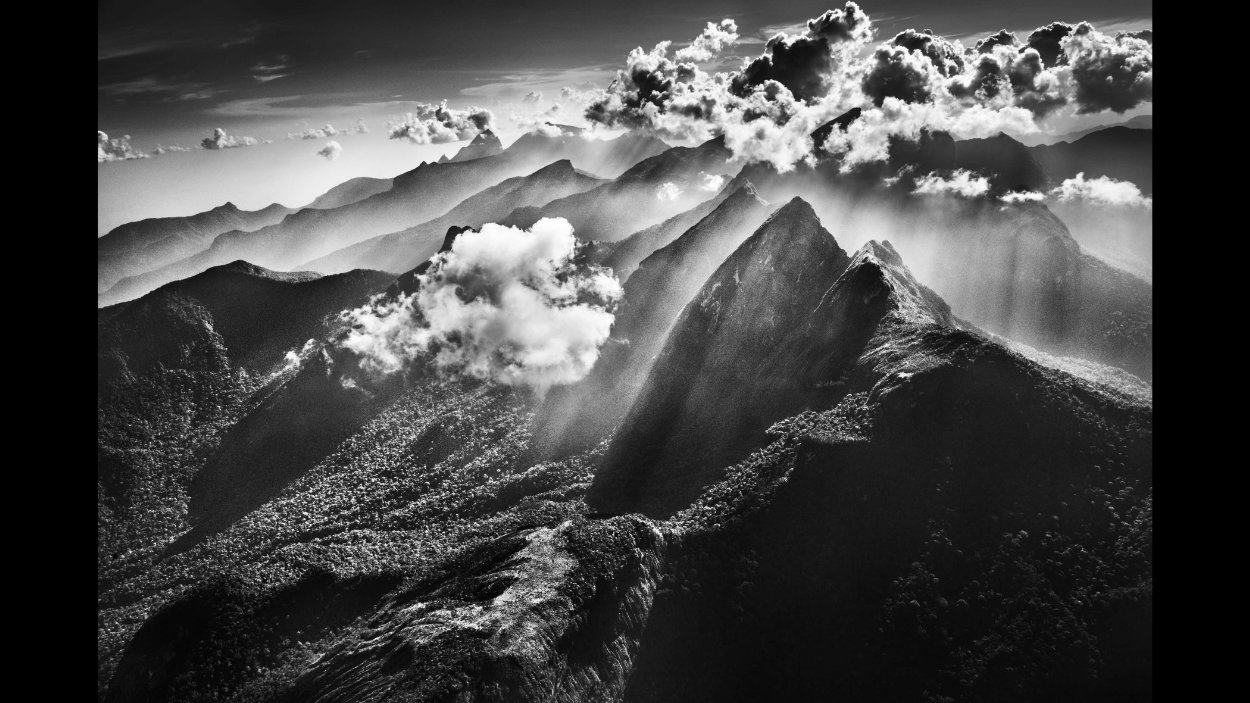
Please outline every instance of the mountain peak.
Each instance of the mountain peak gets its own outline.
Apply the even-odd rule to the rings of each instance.
[[[480,132],[474,137],[469,146],[496,145],[501,145],[500,141],[496,135],[491,130],[487,129]]]
[[[711,139],[710,139],[696,147],[698,149],[707,149],[720,150],[726,148],[726,142],[724,134]]]
[[[541,175],[547,177],[561,177],[570,176],[575,173],[575,169],[570,159],[561,159],[544,166],[531,174],[531,177]]]
[[[766,228],[772,220],[787,221],[814,220],[819,227],[819,219],[813,208],[809,203],[799,196],[795,196],[775,212],[765,224]]]
[[[820,222],[810,204],[796,197],[768,218],[710,276],[674,324],[635,403],[613,441],[586,499],[593,507],[610,512],[640,511],[650,515],[667,515],[689,503],[718,469],[739,460],[747,443],[764,432],[770,423],[808,405],[827,403],[830,391],[826,382],[840,373],[846,355],[855,353],[869,325],[835,307],[820,309],[819,302],[845,269],[850,258]],[[715,428],[716,440],[709,440],[709,428]]]
[[[471,140],[469,144],[457,151],[455,155],[449,158],[445,156],[439,159],[439,163],[468,161],[498,154],[504,149],[499,139],[491,130],[487,129],[480,132]]]
[[[904,263],[901,256],[888,240],[882,241],[870,240],[855,253],[846,269],[835,284],[823,296],[819,308],[830,304],[834,296],[848,296],[859,299],[867,303],[883,295],[895,312],[905,321],[916,324],[937,324],[950,327],[959,326],[948,304],[932,290],[918,282]]]
[[[728,183],[724,189],[727,193],[723,201],[735,200],[748,201],[752,199],[758,200],[762,203],[765,203],[752,182],[748,179],[744,177],[740,179],[736,178]]]

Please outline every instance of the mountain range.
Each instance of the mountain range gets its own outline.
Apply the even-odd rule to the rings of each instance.
[[[246,232],[220,215],[195,221],[202,231],[229,225],[200,250],[122,281],[98,298],[97,487],[98,700],[129,701],[919,701],[1152,700],[1152,284],[1090,253],[1047,202],[1005,202],[996,196],[1017,189],[1042,191],[1079,173],[1148,180],[1150,130],[1104,129],[1056,146],[1028,147],[1006,136],[960,141],[938,132],[891,144],[889,161],[849,170],[832,158],[787,171],[731,162],[723,140],[672,148],[647,136],[595,141],[575,129],[550,124],[505,148],[487,131],[451,157],[384,182],[350,180],[303,209]],[[402,310],[424,324],[423,286],[443,284],[434,253],[466,255],[486,223],[529,227],[541,217],[566,217],[578,242],[559,282],[579,271],[618,279],[610,332],[581,379],[534,388],[446,370],[436,347],[417,345],[395,373],[378,373],[350,338],[362,326],[355,311]],[[111,257],[142,251],[193,225],[184,221],[132,227],[102,245]],[[916,192],[920,177],[965,169],[986,177],[989,193]],[[441,292],[465,303],[499,304],[499,289],[462,282]],[[853,111],[814,132],[822,140],[860,117]],[[522,276],[526,296],[543,286]]]
[[[614,172],[626,162],[659,150],[665,146],[659,140],[627,134],[612,140],[587,139],[579,134],[562,134],[552,138],[533,133],[523,136],[499,154],[468,160],[424,164],[391,180],[391,188],[330,209],[303,208],[275,223],[252,230],[231,230],[217,234],[208,247],[193,254],[139,274],[125,277],[99,295],[98,304],[105,305],[128,300],[170,282],[237,259],[244,259],[273,269],[288,269],[369,238],[415,226],[447,212],[450,206],[488,186],[522,175],[563,158],[590,172]]]

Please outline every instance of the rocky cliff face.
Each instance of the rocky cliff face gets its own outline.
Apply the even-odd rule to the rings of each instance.
[[[845,311],[821,303],[850,260],[804,201],[796,199],[779,209],[714,272],[674,325],[638,399],[615,438],[588,499],[599,509],[611,512],[639,511],[659,516],[693,498],[706,483],[707,473],[736,459],[774,421],[813,402],[826,402],[836,390],[837,368],[825,368],[836,356],[855,353],[856,340],[839,335],[845,322],[835,317]]]
[[[624,301],[617,314],[611,337],[590,375],[579,383],[551,390],[537,416],[535,424],[535,448],[541,455],[548,455],[579,451],[602,440],[623,417],[636,398],[654,360],[678,316],[719,264],[758,228],[773,208],[759,199],[750,183],[742,183],[710,212],[672,242],[649,255],[624,285]]]

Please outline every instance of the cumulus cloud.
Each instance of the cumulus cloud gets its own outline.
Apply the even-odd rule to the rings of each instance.
[[[335,128],[332,124],[328,123],[319,128],[311,128],[297,132],[287,132],[286,140],[313,140],[326,139],[337,135],[344,136],[369,133],[369,129],[362,119],[358,119],[355,126],[341,129]]]
[[[656,198],[663,202],[668,202],[676,200],[682,193],[682,189],[673,182],[666,182],[656,187]]]
[[[1004,29],[977,42],[974,46],[974,52],[977,54],[985,54],[990,53],[996,46],[1004,46],[1013,47],[1017,46],[1018,41],[1014,34]]]
[[[1044,117],[1068,102],[1056,73],[1046,68],[1037,50],[1030,47],[1018,50],[1012,45],[999,44],[994,46],[989,53],[982,54],[969,64],[969,70],[949,81],[945,88],[965,106],[982,105],[990,107],[1014,106],[1027,109],[1038,117]]]
[[[399,373],[420,357],[444,373],[542,389],[579,380],[589,372],[609,334],[622,288],[609,269],[575,263],[579,244],[565,218],[542,218],[528,231],[494,224],[485,224],[480,232],[466,231],[453,240],[450,250],[435,256],[429,269],[418,277],[418,289],[410,295],[387,301],[380,296],[361,308],[344,313],[350,329],[341,344],[360,355],[362,369],[375,374]]]
[[[158,146],[153,150],[152,154],[157,155],[162,155],[166,153],[188,152],[193,150],[192,148],[176,144],[166,146],[158,144]]]
[[[267,140],[263,141],[249,136],[244,136],[240,137],[227,135],[226,131],[221,128],[216,128],[211,136],[201,141],[201,148],[208,150],[217,150],[229,148],[248,147],[270,142]]]
[[[854,53],[870,42],[875,31],[868,15],[854,2],[847,2],[843,9],[829,10],[820,16],[807,22],[807,31],[799,35],[777,34],[765,43],[765,53],[751,62],[731,82],[735,94],[744,95],[752,88],[773,80],[778,82],[799,100],[810,101],[828,94],[836,70],[840,64],[845,64]]]
[[[719,192],[728,177],[723,175],[709,174],[701,171],[698,178],[698,189],[707,192]]]
[[[523,102],[528,103],[537,103],[542,101],[543,95],[541,91],[530,91],[522,99]]]
[[[134,148],[130,143],[130,135],[110,139],[107,133],[97,130],[98,163],[148,158],[150,156]]]
[[[887,97],[894,97],[907,102],[928,102],[932,95],[931,86],[940,80],[940,68],[921,50],[909,50],[903,46],[893,45],[883,45],[874,50],[872,66],[862,81],[863,92],[879,107]]]
[[[1109,110],[1121,113],[1152,99],[1152,39],[1123,33],[1110,37],[1097,31],[1088,22],[1081,22],[1061,44],[1066,54],[1076,88],[1075,95],[1079,115]]]
[[[320,128],[312,128],[298,132],[288,132],[285,139],[292,140],[296,139],[303,140],[307,140],[324,139],[336,135],[339,131],[331,124],[328,123]]]
[[[843,7],[806,22],[806,32],[777,34],[765,44],[763,53],[732,72],[707,73],[691,60],[696,53],[669,52],[670,42],[661,42],[649,51],[635,47],[610,85],[590,97],[583,114],[592,124],[640,129],[678,141],[703,141],[721,135],[737,161],[766,162],[783,172],[831,154],[850,165],[887,158],[889,138],[915,139],[925,130],[945,130],[958,138],[989,136],[1001,131],[1023,135],[1040,131],[1039,122],[1066,108],[1081,112],[1123,110],[1151,99],[1150,30],[1106,36],[1083,24],[1052,23],[1031,32],[1023,43],[1012,32],[1001,31],[978,42],[971,50],[926,30],[906,29],[868,51],[874,32],[870,17],[852,1]],[[863,109],[860,118],[838,138],[814,145],[810,132],[852,108]],[[712,53],[724,46],[710,40],[716,24],[688,46]]]
[[[1138,39],[1145,41],[1152,44],[1153,40],[1153,33],[1151,29],[1145,29],[1141,30],[1122,32],[1117,32],[1116,37],[1118,39],[1122,37]]]
[[[336,160],[341,154],[343,149],[339,142],[331,140],[326,143],[321,149],[317,151],[317,155],[331,161]]]
[[[725,19],[718,23],[708,22],[703,32],[692,41],[690,45],[675,52],[675,57],[678,62],[705,62],[715,58],[718,54],[738,41],[739,37],[736,22],[731,19]]]
[[[988,179],[966,170],[959,169],[947,176],[931,173],[917,179],[913,192],[917,194],[950,194],[968,198],[974,198],[986,195],[990,189]]]
[[[897,34],[890,43],[895,46],[924,55],[936,66],[943,75],[953,76],[963,71],[965,65],[963,46],[957,42],[951,42],[937,35],[930,29],[918,31],[914,29],[908,29]]]
[[[1074,26],[1063,22],[1054,22],[1043,27],[1036,29],[1028,35],[1025,47],[1035,49],[1046,66],[1051,67],[1066,64],[1067,58],[1060,42],[1073,31]]]
[[[1087,180],[1082,173],[1078,173],[1074,178],[1066,179],[1057,187],[1051,191],[1051,195],[1061,201],[1083,200],[1103,205],[1152,208],[1152,199],[1143,195],[1138,187],[1131,182],[1121,181],[1105,176]]]
[[[390,139],[405,139],[415,144],[445,143],[469,139],[482,131],[493,128],[494,116],[488,109],[473,107],[462,110],[448,108],[445,100],[438,105],[420,103],[415,111],[407,113],[403,119],[391,122],[388,126]]]

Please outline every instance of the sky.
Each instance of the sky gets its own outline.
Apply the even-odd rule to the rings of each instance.
[[[556,102],[565,86],[581,91],[606,88],[631,49],[671,39],[676,49],[697,36],[707,22],[734,18],[741,39],[716,60],[729,69],[762,52],[765,40],[778,31],[798,32],[806,20],[841,4],[831,2],[716,0],[611,2],[550,0],[541,3],[277,0],[197,2],[100,0],[98,7],[98,130],[115,139],[129,134],[131,147],[144,153],[172,145],[189,149],[146,158],[98,163],[98,236],[121,223],[147,217],[187,215],[230,201],[247,210],[277,202],[296,207],[353,176],[390,177],[460,148],[465,141],[431,144],[388,139],[387,125],[422,103],[446,101],[451,108],[484,107],[494,112],[496,131],[507,144],[540,119],[585,125],[573,101]],[[1133,0],[1032,3],[968,0],[936,4],[919,0],[863,0],[881,41],[906,28],[926,29],[969,45],[1003,27],[1020,35],[1052,21],[1088,21],[1104,32],[1152,27],[1152,3]],[[1056,117],[1050,129],[1065,131],[1150,113],[1149,104],[1124,114]],[[199,143],[219,128],[230,138],[250,137],[258,143],[244,148],[204,149]],[[339,133],[326,138],[288,139],[286,135],[319,128],[329,122]],[[340,147],[334,160],[317,155],[333,139]],[[343,134],[362,122],[369,133]]]

